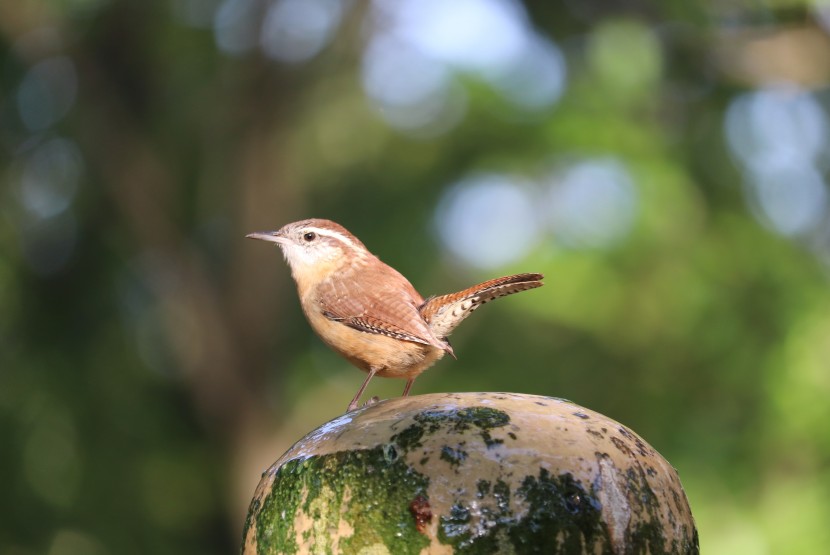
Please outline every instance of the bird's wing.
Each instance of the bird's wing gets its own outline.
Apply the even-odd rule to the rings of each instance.
[[[333,276],[318,286],[318,300],[323,315],[332,320],[364,332],[383,335],[407,341],[430,345],[446,350],[451,351],[447,342],[434,334],[419,312],[418,308],[424,300],[405,278],[392,268],[387,266],[379,269],[359,269],[354,271],[359,275],[353,275],[349,272]]]
[[[447,337],[456,326],[480,306],[494,299],[504,296],[542,286],[543,275],[536,273],[525,273],[493,279],[476,285],[459,292],[428,299],[421,306],[419,310],[423,318],[428,324],[432,332],[439,337]]]
[[[332,320],[343,324],[360,331],[387,336],[407,341],[425,344],[431,344],[426,339],[415,335],[389,322],[371,316],[355,317],[341,317],[332,312],[324,311],[323,315]]]

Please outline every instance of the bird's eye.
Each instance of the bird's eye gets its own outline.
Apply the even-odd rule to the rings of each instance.
[[[303,235],[303,239],[307,242],[310,242],[316,239],[317,235],[313,232],[308,232]]]

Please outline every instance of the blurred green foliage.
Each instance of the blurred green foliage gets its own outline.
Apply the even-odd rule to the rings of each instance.
[[[561,92],[534,106],[523,105],[546,71],[531,71],[505,83],[458,61],[430,71],[445,77],[439,112],[418,126],[392,102],[367,93],[365,46],[387,26],[379,3],[312,2],[337,19],[324,37],[272,8],[297,4],[282,0],[66,1],[24,0],[0,5],[0,432],[1,438],[0,552],[5,554],[224,553],[237,549],[246,506],[261,471],[304,433],[340,413],[364,376],[324,348],[302,318],[287,270],[276,252],[242,238],[246,233],[313,216],[338,220],[429,296],[512,271],[544,271],[547,287],[487,306],[453,335],[458,361],[444,361],[417,381],[414,391],[505,390],[565,397],[632,426],[678,468],[700,528],[704,553],[818,553],[830,543],[830,301],[826,154],[815,156],[819,187],[805,190],[797,178],[753,194],[753,164],[740,162],[742,144],[757,150],[789,131],[780,113],[793,115],[795,138],[814,134],[826,153],[830,43],[827,8],[807,2],[730,3],[468,2],[462,4],[511,6],[524,28],[547,40],[550,72],[562,56]],[[540,213],[530,238],[507,247],[481,239],[482,251],[504,250],[504,261],[484,267],[453,252],[452,193],[467,176],[507,175]],[[586,159],[624,170],[630,216],[592,245],[540,217],[557,209],[557,182]],[[754,99],[773,136],[730,143],[727,122],[739,99]],[[597,233],[622,210],[601,195],[589,200],[581,230]],[[751,94],[779,83],[805,103],[787,113]],[[473,221],[482,237],[513,233],[485,203],[484,220]],[[368,393],[397,396],[404,383],[376,379]]]

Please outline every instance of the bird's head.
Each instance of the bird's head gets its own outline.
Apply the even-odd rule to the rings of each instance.
[[[295,279],[299,284],[307,280],[317,280],[325,278],[332,272],[340,270],[344,265],[365,257],[369,254],[365,247],[358,239],[342,226],[332,221],[324,219],[308,219],[288,224],[275,231],[257,232],[249,234],[245,237],[276,243],[281,249]]]

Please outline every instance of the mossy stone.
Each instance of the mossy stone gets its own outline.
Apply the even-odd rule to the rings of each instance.
[[[392,399],[341,416],[304,437],[265,472],[250,507],[242,549],[244,555],[311,553],[353,554],[492,553],[699,553],[697,534],[687,500],[674,469],[656,451],[629,429],[602,415],[560,399],[505,393],[460,393]]]

